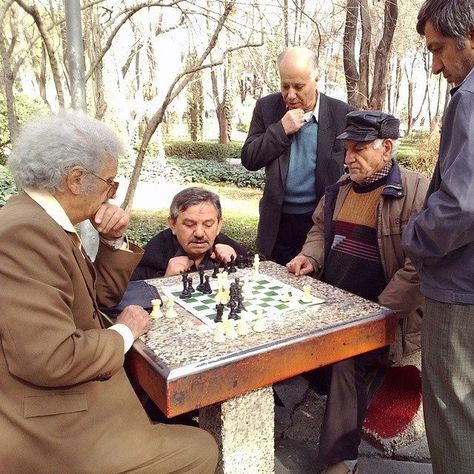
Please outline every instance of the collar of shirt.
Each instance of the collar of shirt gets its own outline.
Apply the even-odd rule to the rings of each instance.
[[[306,112],[303,117],[304,117],[305,122],[309,122],[314,115],[314,117],[317,124],[319,120],[319,104],[320,106],[319,97],[319,93],[317,93],[316,98],[316,103],[314,109],[311,111]]]
[[[462,82],[458,85],[452,88],[451,89],[449,92],[451,96],[459,89],[468,78],[469,76],[474,75],[474,68],[471,69],[471,70],[466,76]]]
[[[71,232],[77,234],[76,230],[70,220],[63,208],[53,195],[44,190],[39,190],[30,188],[26,188],[24,191],[37,203],[41,206],[50,217],[67,232]]]

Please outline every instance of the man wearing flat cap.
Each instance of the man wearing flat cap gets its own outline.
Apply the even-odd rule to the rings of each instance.
[[[410,216],[421,209],[428,186],[428,180],[418,173],[402,168],[395,160],[399,134],[399,119],[379,111],[367,110],[347,113],[345,131],[337,137],[344,140],[345,161],[348,171],[337,183],[328,187],[313,215],[313,224],[300,253],[287,264],[288,270],[296,275],[312,274],[323,281],[388,307],[401,316],[395,346],[372,351],[334,364],[326,372],[329,381],[327,403],[320,439],[319,460],[328,467],[324,474],[345,474],[358,472],[357,461],[362,426],[367,406],[367,391],[366,378],[375,367],[399,361],[402,357],[418,350],[420,346],[420,308],[423,302],[415,269],[404,253],[400,243],[402,231]]]

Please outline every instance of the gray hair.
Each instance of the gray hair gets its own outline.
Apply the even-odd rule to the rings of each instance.
[[[447,37],[454,38],[459,50],[464,49],[465,45],[464,41],[470,31],[474,26],[474,2],[471,0],[426,0],[420,9],[418,15],[416,28],[419,35],[424,35],[426,23],[430,21],[438,32]]]
[[[122,150],[122,144],[114,131],[104,124],[80,111],[70,110],[35,118],[27,122],[20,132],[15,141],[12,152],[8,159],[7,165],[15,179],[17,186],[21,189],[27,187],[46,190],[52,193],[62,190],[63,179],[71,168],[75,166],[80,166],[91,172],[99,172],[104,165],[106,160],[117,160]]]
[[[308,48],[301,46],[294,47],[290,47],[284,50],[278,55],[277,60],[277,65],[279,68],[285,57],[289,53],[295,53],[302,58],[306,59],[312,73],[313,73],[314,79],[318,79],[319,75],[319,70],[318,57],[315,52]]]
[[[198,187],[189,187],[176,194],[173,199],[170,206],[170,213],[169,217],[175,222],[180,212],[185,211],[188,207],[199,204],[209,202],[216,208],[219,222],[222,218],[222,210],[219,196],[214,192]]]
[[[372,143],[373,149],[379,149],[381,148],[384,141],[385,140],[390,140],[392,143],[392,147],[391,158],[396,158],[397,152],[399,145],[399,140],[397,139],[383,138],[377,138],[379,139],[375,139]]]

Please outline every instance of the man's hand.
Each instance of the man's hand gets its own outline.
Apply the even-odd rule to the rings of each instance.
[[[286,264],[286,266],[289,272],[294,274],[297,276],[306,275],[314,272],[315,270],[314,266],[309,258],[303,255],[299,254]]]
[[[234,249],[230,246],[226,244],[216,244],[213,251],[210,256],[210,258],[226,263],[230,262],[232,255],[236,260],[237,255]]]
[[[146,333],[150,329],[151,325],[151,320],[148,313],[141,306],[135,305],[130,305],[125,307],[123,311],[118,316],[115,323],[120,323],[126,325],[131,331],[135,340],[142,335]]]
[[[92,225],[101,235],[105,240],[116,240],[123,236],[129,226],[130,218],[129,213],[117,206],[109,203],[104,203],[99,208],[95,215],[90,220]]]
[[[286,113],[281,120],[282,125],[287,136],[295,133],[303,126],[304,122],[304,113],[303,109],[289,109]]]
[[[190,270],[194,263],[194,261],[190,259],[186,256],[177,256],[179,257],[174,257],[169,260],[164,277],[177,275]]]

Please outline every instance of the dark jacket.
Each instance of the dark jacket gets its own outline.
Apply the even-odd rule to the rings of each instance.
[[[407,257],[401,245],[402,232],[410,216],[419,211],[422,207],[428,186],[428,180],[419,173],[407,170],[394,163],[382,192],[377,209],[377,239],[386,281],[386,286],[378,298],[379,303],[406,317],[401,319],[396,346],[392,347],[392,358],[398,362],[402,355],[407,355],[420,348],[420,336],[421,324],[420,309],[423,303],[418,276],[412,263]],[[343,176],[337,183],[327,188],[325,195],[319,204],[313,216],[313,227],[309,233],[301,253],[311,258],[316,266],[318,277],[324,280],[324,263],[329,253],[334,237],[332,222],[334,216],[338,214],[351,187],[352,183],[348,176]]]
[[[259,99],[256,103],[248,135],[241,152],[242,164],[249,170],[254,171],[265,167],[266,181],[264,191],[259,205],[260,217],[258,226],[257,241],[258,250],[267,257],[271,255],[278,233],[288,170],[292,137],[286,135],[280,120],[288,110],[280,93],[275,93]],[[336,136],[344,131],[346,114],[354,108],[343,102],[319,93],[320,103],[319,107],[316,176],[316,203],[320,200],[327,186],[337,181],[343,172],[344,158],[344,149],[342,140],[336,140]]]
[[[169,228],[155,235],[144,247],[144,256],[132,275],[131,280],[141,280],[145,279],[163,277],[170,259],[177,256],[182,256],[187,255]],[[232,239],[221,233],[216,238],[214,244],[226,244],[233,248],[237,254],[247,256],[247,249]],[[213,269],[213,261],[209,257],[208,253],[204,258],[202,262],[206,269]],[[197,271],[194,265],[190,271]]]
[[[439,157],[424,209],[410,220],[404,233],[403,245],[413,261],[420,276],[422,293],[429,298],[445,303],[458,304],[474,304],[474,120],[474,68],[462,84],[455,90],[443,120]]]

